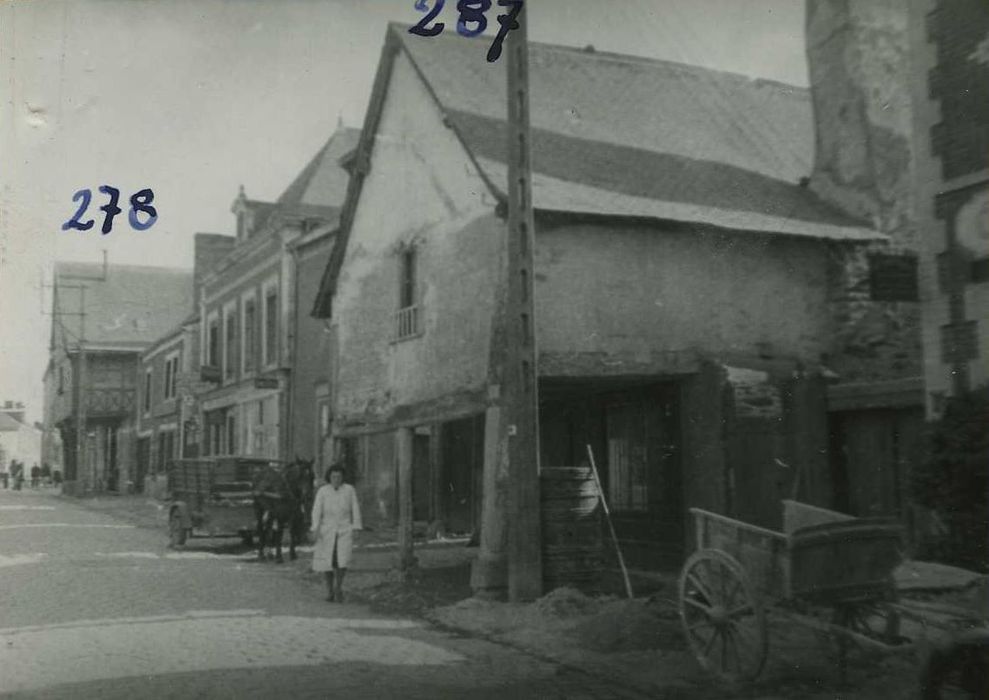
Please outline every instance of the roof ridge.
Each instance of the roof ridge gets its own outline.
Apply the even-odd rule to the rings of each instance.
[[[751,76],[743,73],[674,60],[599,50],[594,48],[571,46],[529,40],[529,47],[544,50],[612,60],[616,62],[636,63],[666,66],[685,69],[697,73],[711,73],[732,78],[740,82],[762,84],[774,87],[782,87],[808,94],[811,88],[760,76]],[[467,42],[473,39],[457,36],[441,36],[441,40],[451,42]],[[400,28],[408,29],[411,25],[398,22],[389,22],[389,29],[396,30]]]

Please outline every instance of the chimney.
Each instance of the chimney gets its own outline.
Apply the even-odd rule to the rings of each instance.
[[[921,246],[913,222],[911,190],[913,165],[908,20],[908,3],[898,0],[806,0],[806,44],[816,137],[814,166],[809,185],[812,191],[856,217],[870,221],[877,229],[893,237],[893,247],[916,250]]]
[[[202,278],[217,266],[220,261],[234,248],[235,237],[220,234],[204,233],[196,233],[194,239],[193,298],[194,310],[198,308]]]

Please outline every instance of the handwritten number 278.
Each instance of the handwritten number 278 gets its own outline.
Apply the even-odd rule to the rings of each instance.
[[[157,210],[152,204],[154,197],[153,191],[148,187],[135,193],[129,198],[130,206],[128,213],[128,220],[133,229],[141,231],[146,230],[152,226],[157,220]],[[80,189],[73,195],[72,200],[80,202],[77,210],[73,216],[60,227],[63,231],[73,229],[81,231],[86,231],[92,228],[95,222],[91,219],[84,221],[82,219],[92,200],[91,189]],[[100,232],[107,235],[111,231],[114,218],[123,211],[118,206],[120,190],[108,185],[99,186],[99,192],[108,196],[109,202],[98,208],[105,213]],[[138,214],[143,214],[146,218],[142,221]]]

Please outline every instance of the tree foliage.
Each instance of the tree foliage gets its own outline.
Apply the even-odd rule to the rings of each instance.
[[[981,570],[989,569],[989,384],[959,397],[949,399],[942,418],[931,425],[925,458],[914,472],[911,485],[912,495],[916,502],[934,511],[945,525],[947,532],[934,555],[948,563]]]

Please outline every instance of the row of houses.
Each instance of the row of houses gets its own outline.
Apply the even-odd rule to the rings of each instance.
[[[919,260],[926,244],[917,225],[907,10],[862,11],[809,1],[807,33],[811,89],[665,61],[539,44],[530,47],[535,272],[521,284],[534,295],[538,372],[540,464],[545,467],[582,465],[591,446],[628,560],[642,570],[677,565],[689,544],[688,506],[700,506],[771,527],[778,526],[780,498],[789,496],[856,515],[909,514],[906,479],[917,452],[927,397],[922,376]],[[426,40],[389,25],[362,130],[339,129],[275,203],[249,200],[241,190],[233,205],[236,235],[197,234],[192,274],[109,266],[100,282],[73,282],[98,271],[63,264],[58,270],[46,421],[62,429],[67,479],[144,488],[176,456],[246,455],[343,461],[357,487],[370,528],[398,522],[397,462],[411,459],[413,520],[447,532],[482,534],[475,588],[505,585],[508,422],[503,414],[505,304],[507,237],[505,75],[471,40],[445,35]],[[75,462],[72,389],[81,347],[86,348],[86,466]],[[144,319],[142,347],[124,347]],[[116,284],[116,302],[93,300]],[[68,312],[86,313],[85,335]],[[69,290],[86,285],[84,304]]]
[[[136,266],[59,263],[55,270],[50,361],[45,375],[46,423],[60,432],[65,475],[70,488],[144,491],[158,485],[172,458],[239,455],[288,460],[297,456],[325,460],[328,414],[326,327],[297,303],[318,284],[329,255],[348,178],[346,157],[352,152],[358,131],[340,126],[275,203],[250,200],[242,189],[232,204],[236,234],[196,233],[193,271]],[[87,441],[81,452],[76,443],[81,431]],[[78,430],[81,406],[86,430]]]

